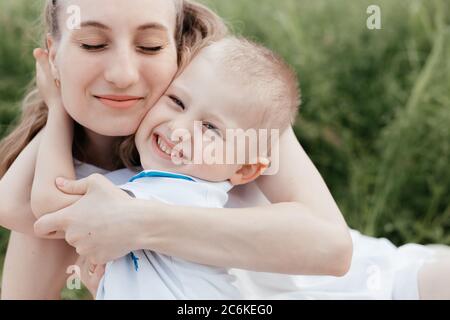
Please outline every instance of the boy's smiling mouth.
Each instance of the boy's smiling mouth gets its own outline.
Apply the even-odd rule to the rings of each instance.
[[[151,138],[152,144],[157,154],[162,158],[166,160],[170,160],[174,157],[181,159],[183,158],[183,151],[181,150],[178,151],[174,150],[175,146],[174,144],[167,140],[164,136],[160,135],[157,133],[153,133]]]

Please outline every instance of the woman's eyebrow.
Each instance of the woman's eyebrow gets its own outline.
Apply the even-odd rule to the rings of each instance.
[[[168,28],[165,26],[159,23],[148,23],[143,25],[142,25],[137,28],[138,31],[141,31],[151,29],[162,31],[168,31]]]
[[[168,28],[162,24],[158,23],[148,23],[138,27],[137,30],[140,31],[151,29],[162,31],[168,31]],[[93,27],[106,30],[111,30],[111,28],[102,23],[101,23],[97,21],[85,21],[80,24],[81,27]]]
[[[99,22],[95,21],[85,21],[80,24],[81,27],[93,27],[106,30],[112,30],[109,27]]]

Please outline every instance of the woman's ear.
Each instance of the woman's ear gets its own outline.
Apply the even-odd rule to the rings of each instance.
[[[266,158],[260,157],[255,164],[245,164],[230,178],[230,182],[234,185],[240,185],[249,183],[255,180],[269,167],[270,161]]]
[[[57,46],[55,41],[50,33],[48,33],[46,39],[48,53],[49,57],[49,61],[51,68],[52,75],[55,80],[59,80],[60,78],[58,69],[55,62],[56,58]]]

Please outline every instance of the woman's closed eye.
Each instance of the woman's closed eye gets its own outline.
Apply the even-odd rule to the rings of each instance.
[[[103,50],[109,47],[107,44],[90,45],[91,44],[81,43],[81,48],[85,49],[85,50],[93,52]],[[136,46],[137,50],[145,54],[153,54],[157,53],[163,49],[163,46],[148,47],[144,46]]]
[[[156,53],[160,51],[165,47],[161,46],[149,47],[142,46],[138,46],[137,48],[144,53],[151,54],[152,54]]]
[[[99,51],[103,49],[107,48],[107,44],[103,44],[93,45],[83,43],[79,46],[84,49],[88,51]]]

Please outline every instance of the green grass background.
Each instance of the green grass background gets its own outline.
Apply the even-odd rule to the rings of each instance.
[[[296,134],[325,179],[350,226],[372,236],[387,237],[398,245],[408,242],[450,244],[450,2],[443,0],[252,0],[204,0],[226,19],[234,31],[266,45],[281,54],[296,70],[302,86],[303,103],[295,127]],[[19,104],[28,83],[33,78],[34,66],[31,50],[38,45],[39,33],[38,22],[42,1],[5,0],[0,2],[0,137],[8,131],[19,114]],[[377,4],[381,8],[382,30],[367,30],[367,6]],[[7,230],[0,230],[0,264],[5,253],[8,236]],[[64,292],[64,298],[73,299],[86,297],[86,292]]]

